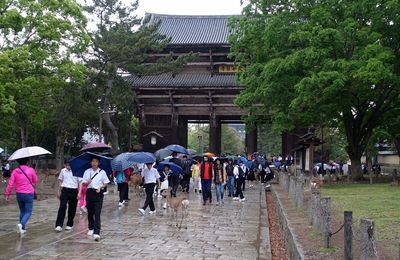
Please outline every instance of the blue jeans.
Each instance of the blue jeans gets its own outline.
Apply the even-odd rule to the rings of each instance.
[[[234,195],[234,176],[228,176],[228,184],[227,182],[228,188],[228,194],[233,197]]]
[[[220,184],[215,184],[216,192],[216,197],[218,204],[220,201],[221,198],[223,201],[224,186],[221,182]]]
[[[20,224],[21,224],[23,229],[25,229],[25,226],[29,219],[32,213],[33,206],[34,194],[33,193],[27,194],[21,193],[17,193],[16,196],[17,200],[20,210],[20,220],[19,218]]]
[[[211,180],[207,180],[203,179],[201,180],[202,190],[203,200],[204,204],[207,200],[209,200],[211,204],[212,201],[211,186]]]

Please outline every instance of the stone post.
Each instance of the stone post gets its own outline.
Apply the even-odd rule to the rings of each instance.
[[[350,211],[345,211],[344,214],[344,260],[351,260],[353,259],[352,248],[353,233],[352,228],[352,212]]]
[[[304,199],[303,182],[303,177],[301,176],[297,178],[296,187],[296,205],[298,208],[302,208],[304,205]]]
[[[374,240],[374,221],[369,219],[361,219],[360,222],[360,241],[361,239],[360,246],[360,260],[374,260],[378,259],[377,253],[375,249]]]
[[[326,197],[322,199],[321,206],[321,212],[323,224],[322,228],[324,240],[324,244],[325,248],[329,248],[330,247],[330,243],[331,223],[331,199],[330,197]]]

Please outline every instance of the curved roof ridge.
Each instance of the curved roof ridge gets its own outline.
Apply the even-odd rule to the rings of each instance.
[[[146,16],[150,15],[159,18],[157,17],[172,18],[178,18],[191,19],[195,19],[214,18],[218,18],[225,19],[234,16],[241,16],[240,14],[222,15],[186,15],[168,14],[151,13],[147,13],[146,11]]]

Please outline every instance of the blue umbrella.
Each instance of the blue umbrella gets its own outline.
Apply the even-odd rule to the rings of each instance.
[[[169,166],[170,169],[174,175],[178,175],[182,172],[182,168],[176,164],[171,162],[166,161],[162,161],[157,165],[157,169],[162,172],[163,171],[165,166]]]
[[[111,158],[93,153],[89,152],[87,152],[78,156],[70,161],[70,165],[74,176],[83,177],[84,171],[90,168],[91,168],[91,161],[94,156],[100,159],[100,164],[99,168],[103,170],[109,175],[112,173],[111,164]]]
[[[244,165],[248,168],[250,168],[250,163],[249,162],[245,157],[241,156],[238,161],[238,164],[241,160],[242,161]]]
[[[146,152],[138,152],[134,153],[130,153],[130,155],[128,158],[128,160],[133,162],[140,163],[152,163],[156,162],[156,158],[152,153]]]
[[[173,152],[184,154],[190,154],[187,150],[187,149],[182,146],[174,144],[172,145],[170,145],[164,148]]]
[[[171,155],[172,153],[172,151],[164,148],[162,149],[157,150],[154,154],[156,157],[158,161],[162,161],[165,158]]]
[[[117,171],[123,171],[131,167],[132,167],[135,162],[131,160],[132,153],[122,153],[117,156],[111,161],[111,166],[112,170]]]

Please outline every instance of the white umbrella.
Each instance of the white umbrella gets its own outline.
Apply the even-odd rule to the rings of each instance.
[[[41,147],[37,146],[30,146],[32,147],[27,147],[19,149],[12,154],[9,158],[8,160],[10,161],[15,160],[22,158],[24,158],[42,155],[48,154],[52,154],[49,151]]]
[[[3,153],[4,149],[0,148],[0,154]]]

